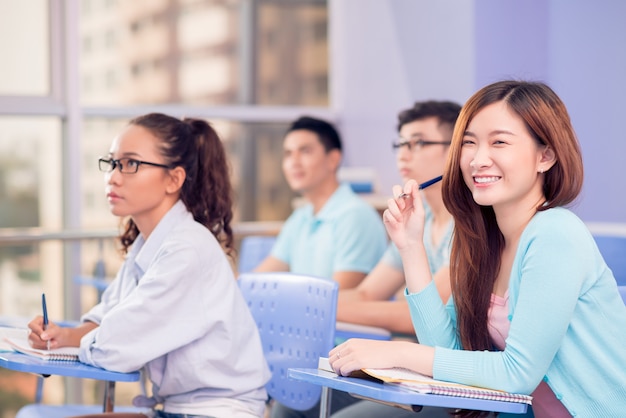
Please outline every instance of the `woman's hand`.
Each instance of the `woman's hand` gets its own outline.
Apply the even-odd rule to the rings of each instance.
[[[30,344],[33,348],[42,349],[48,348],[48,341],[50,341],[49,348],[52,349],[69,346],[74,347],[80,346],[80,341],[83,336],[90,331],[99,325],[92,322],[84,322],[75,327],[62,327],[50,321],[45,331],[43,327],[43,316],[37,316],[27,325],[30,330],[28,339]]]
[[[333,348],[329,353],[329,362],[332,368],[338,375],[347,376],[353,371],[365,368],[377,368],[382,369],[400,367],[416,371],[431,377],[434,358],[434,348],[408,341],[384,341],[353,338]]]
[[[402,348],[402,341],[385,341],[353,338],[333,348],[329,353],[329,362],[334,371],[339,375],[348,376],[351,372],[365,368],[390,368],[398,366],[398,355]]]
[[[423,233],[425,217],[424,208],[419,190],[418,183],[414,180],[408,180],[404,187],[396,186],[393,187],[393,192],[396,198],[388,200],[388,207],[383,214],[383,220],[387,231],[390,237],[400,251],[407,247],[411,247],[416,244],[423,245]]]
[[[64,338],[64,333],[63,329],[54,323],[49,322],[47,327],[44,331],[43,320],[43,316],[36,316],[28,325],[30,332],[28,338],[30,344],[33,348],[42,349],[48,349],[48,340],[50,349],[62,347],[68,344],[63,344]]]

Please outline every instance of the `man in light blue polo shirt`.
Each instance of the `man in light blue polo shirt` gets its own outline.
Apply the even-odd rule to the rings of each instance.
[[[269,256],[257,267],[254,271],[287,271],[324,277],[336,280],[341,288],[352,288],[359,284],[376,264],[384,252],[387,242],[386,233],[380,217],[376,210],[354,193],[348,184],[341,184],[337,177],[342,155],[342,147],[339,135],[333,126],[325,121],[309,117],[301,117],[290,125],[284,140],[283,172],[290,187],[305,199],[306,205],[295,210],[285,223]]]

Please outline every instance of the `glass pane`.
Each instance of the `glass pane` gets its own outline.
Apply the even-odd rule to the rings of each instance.
[[[117,135],[127,123],[127,119],[112,119],[90,118],[84,120],[82,125],[81,146],[82,155],[80,176],[82,225],[83,230],[94,231],[94,236],[98,235],[98,231],[107,231],[113,235],[118,231],[119,219],[112,215],[107,204],[105,193],[105,185],[103,173],[98,170],[98,158],[107,155],[113,138]],[[85,312],[97,303],[100,295],[92,280],[97,279],[112,280],[123,261],[117,241],[113,238],[81,240],[81,277],[80,282],[85,285],[81,287],[81,312]]]
[[[292,104],[320,106],[327,106],[329,101],[328,94],[328,74],[327,7],[325,2],[277,2],[269,1],[260,5],[258,11],[258,32],[255,38],[257,51],[256,100],[257,104],[274,105]]]
[[[62,190],[61,133],[61,121],[51,117],[0,117],[0,211],[0,228],[19,228],[38,227],[57,230],[61,227]],[[30,243],[0,246],[0,312],[4,315],[26,315],[30,317],[41,312],[41,289],[50,289],[51,313],[58,317],[63,313],[62,290],[62,246],[58,243]]]
[[[295,195],[290,189],[285,179],[282,170],[283,140],[288,124],[272,123],[230,123],[225,125],[224,137],[228,138],[227,147],[233,169],[233,180],[236,196],[236,220],[245,221],[284,221],[292,211],[291,203]]]
[[[0,38],[0,55],[2,59],[2,75],[0,79],[0,95],[27,95],[46,96],[50,93],[49,74],[49,35],[48,0],[31,0],[27,1],[0,1],[0,26],[3,34]]]
[[[92,2],[91,7],[82,9],[80,30],[82,39],[81,72],[82,99],[84,104],[95,105],[117,105],[171,103],[192,103],[205,104],[234,103],[237,92],[236,67],[238,63],[237,37],[238,17],[238,1],[210,1],[134,0],[103,3]]]
[[[85,105],[122,105],[172,103],[203,105],[262,104],[293,105],[328,105],[327,15],[325,2],[315,1],[280,2],[280,6],[254,0],[157,0],[100,2],[92,1],[81,3],[81,99]]]
[[[13,244],[4,242],[0,247],[0,319],[3,325],[25,326],[30,319],[41,314],[41,294],[45,291],[51,320],[63,319],[64,302],[64,251],[62,242],[58,240],[36,241],[26,241],[23,228],[39,227],[45,230],[60,230],[62,225],[62,171],[61,138],[62,124],[59,119],[51,117],[12,117],[0,116],[0,206],[0,231],[3,237],[17,233],[23,235],[23,242]],[[0,415],[14,416],[17,409],[26,403],[32,403],[36,383],[34,378],[26,378],[24,373],[12,373],[4,370],[0,380]],[[47,383],[56,390],[48,400],[61,403],[64,383],[59,376]]]
[[[61,146],[61,124],[58,119],[50,117],[8,117],[0,116],[0,196],[0,228],[33,227],[58,228],[61,226],[61,212],[62,200],[61,187],[62,177]]]
[[[82,227],[88,229],[116,229],[118,225],[118,219],[111,214],[106,201],[104,175],[98,168],[98,158],[107,155],[112,141],[121,131],[129,119],[88,118],[84,120],[81,144],[81,149],[83,153],[81,175],[81,199]]]

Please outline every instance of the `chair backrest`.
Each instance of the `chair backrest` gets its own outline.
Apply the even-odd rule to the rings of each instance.
[[[612,271],[618,284],[622,286],[626,285],[626,236],[610,235],[594,234],[593,236],[604,259],[607,264]]]
[[[240,274],[250,272],[256,267],[268,256],[276,240],[276,236],[266,235],[250,235],[242,238],[239,252],[238,265],[238,271]]]
[[[287,407],[298,410],[308,410],[320,400],[321,386],[289,379],[288,368],[317,368],[319,356],[327,357],[334,343],[338,286],[334,281],[317,277],[281,272],[279,273],[246,273],[239,276],[238,283],[243,295],[257,324],[266,360],[269,366],[272,376],[266,387],[270,396]]]

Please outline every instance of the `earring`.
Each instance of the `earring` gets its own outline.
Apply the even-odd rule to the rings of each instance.
[[[543,168],[542,170],[541,168],[539,171],[540,174],[543,174],[544,172]]]

